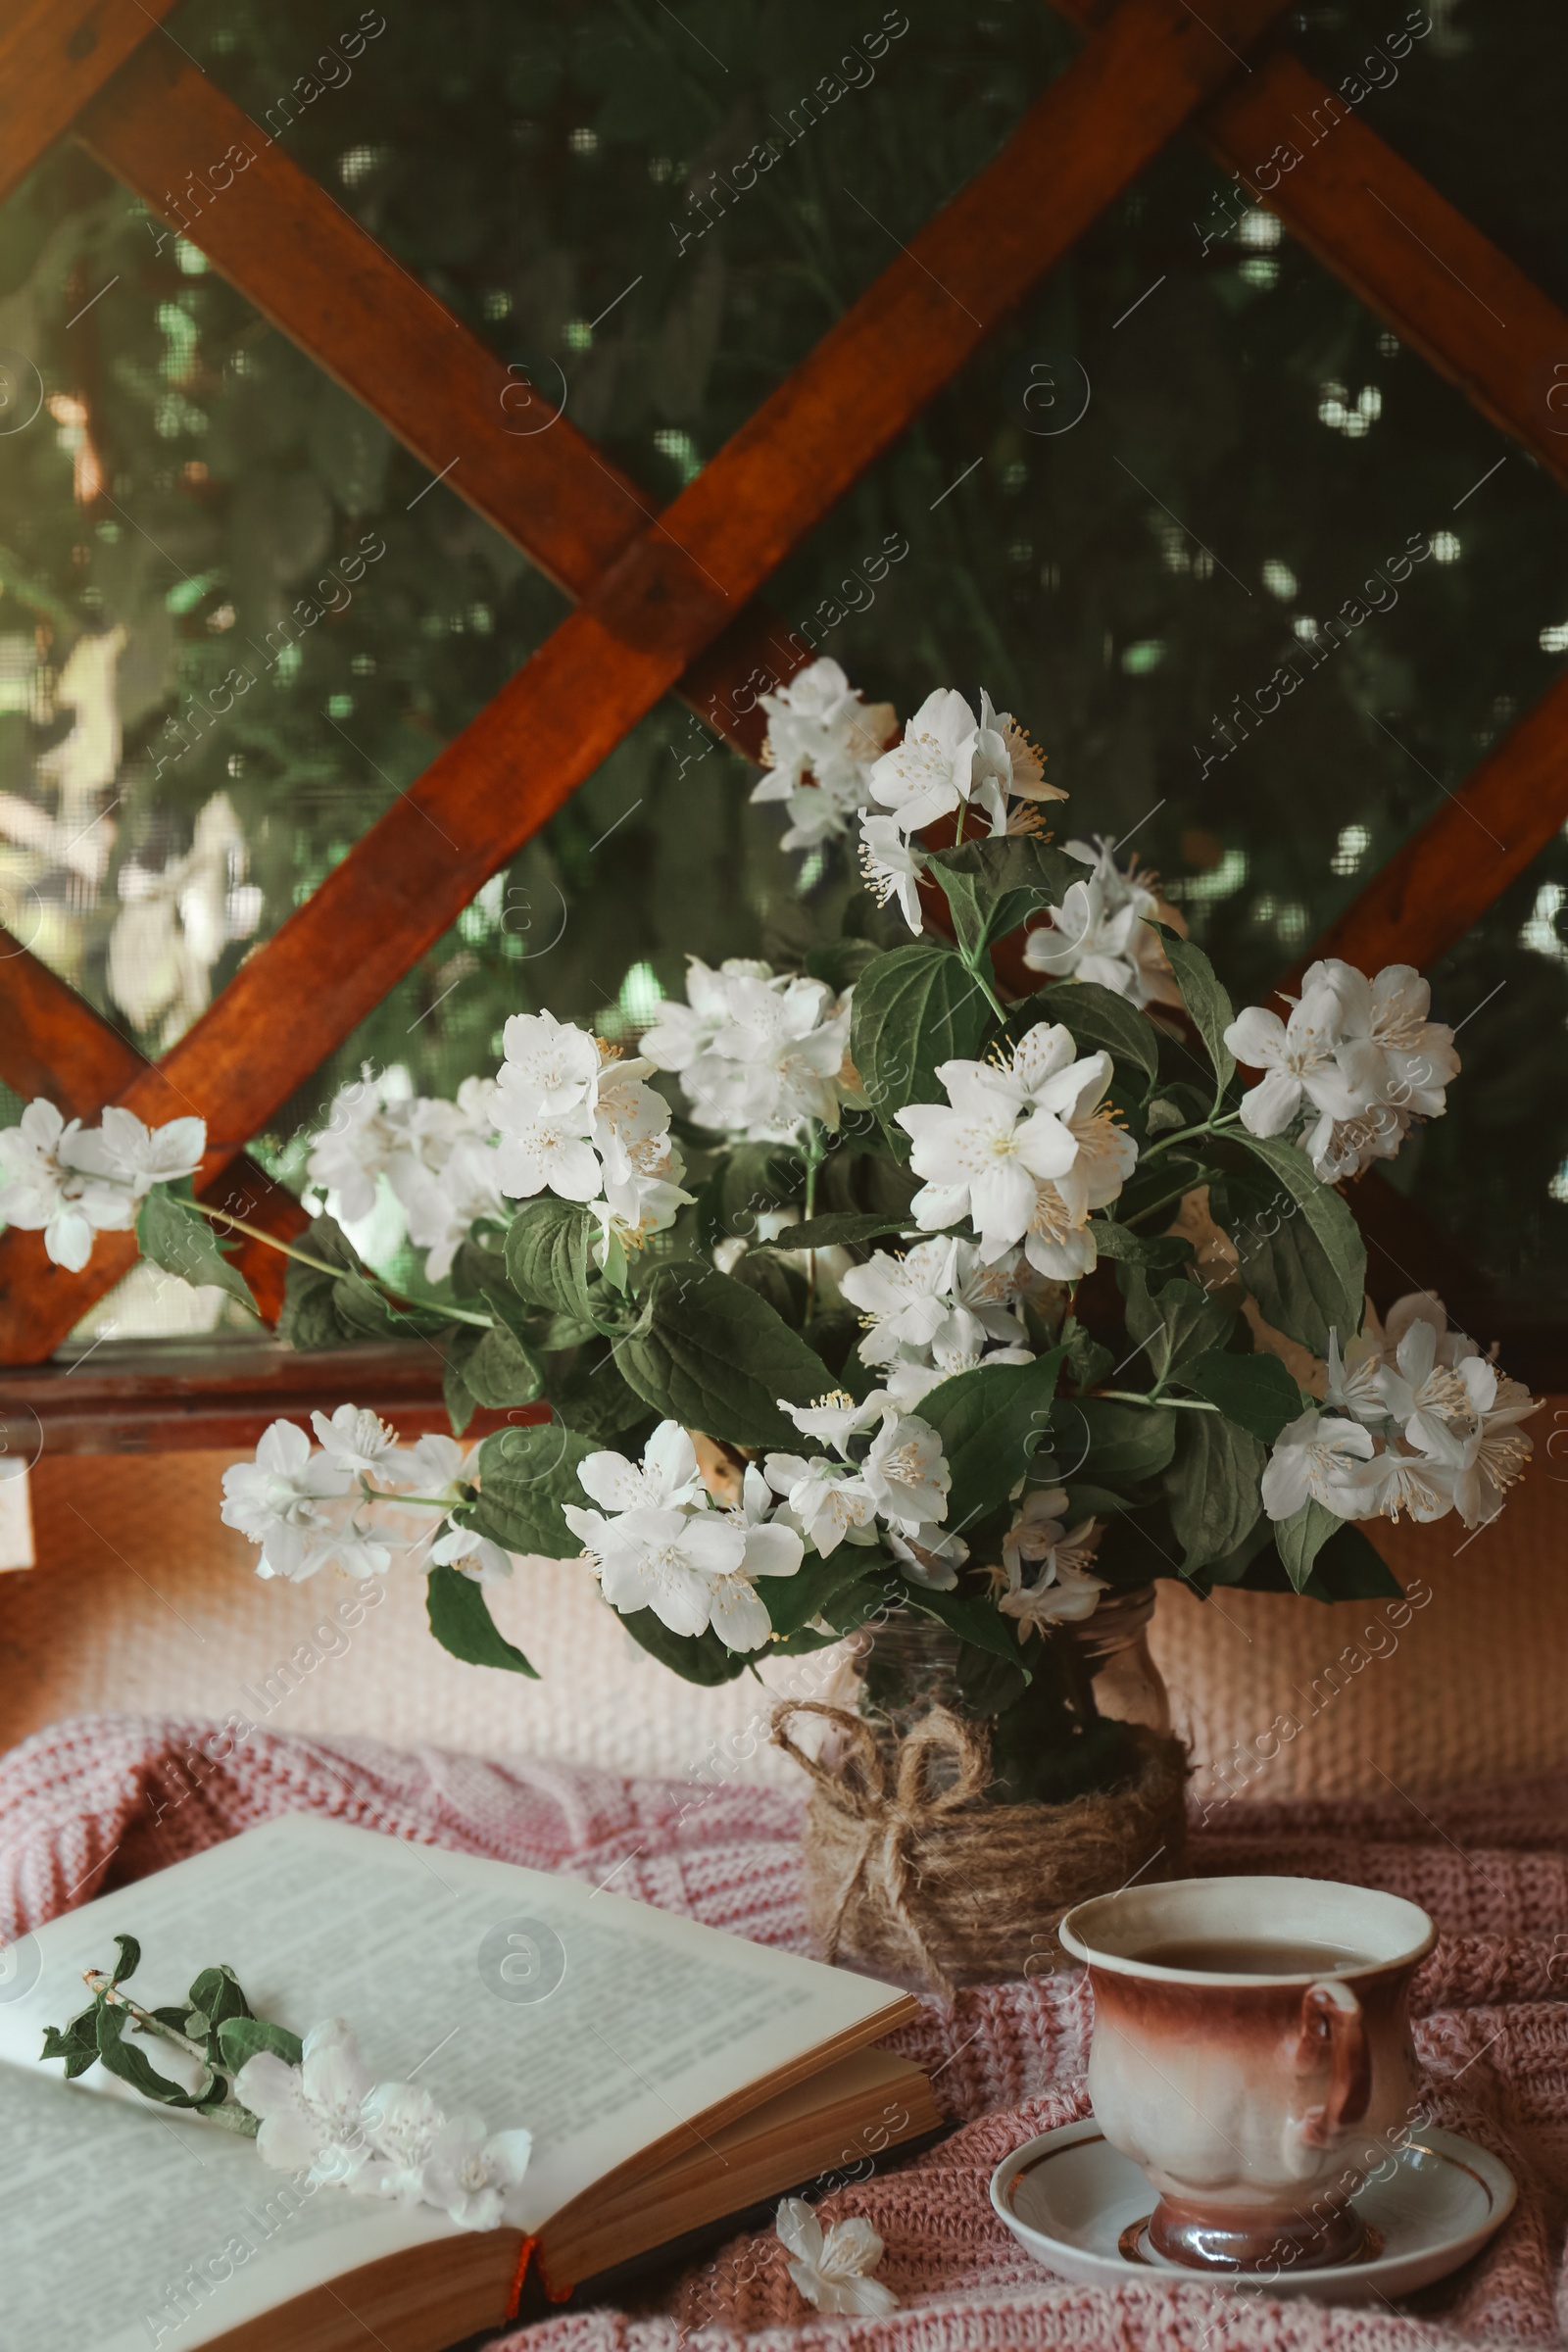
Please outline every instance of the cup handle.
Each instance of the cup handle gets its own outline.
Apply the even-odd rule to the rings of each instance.
[[[1295,2171],[1311,2172],[1315,2153],[1332,2148],[1349,2128],[1364,2118],[1371,2098],[1372,2072],[1362,2008],[1353,1990],[1341,1981],[1323,1979],[1308,1986],[1302,1996],[1299,2034],[1295,2054],[1295,2068],[1298,2078],[1320,2075],[1326,2057],[1330,2076],[1323,2101],[1289,2119],[1285,2128],[1286,2153]]]

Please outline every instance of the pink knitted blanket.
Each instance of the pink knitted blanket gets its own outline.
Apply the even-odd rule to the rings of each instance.
[[[863,2213],[888,2243],[880,2275],[903,2299],[887,2320],[822,2319],[798,2297],[771,2233],[737,2241],[636,2309],[575,2312],[504,2339],[517,2352],[1007,2352],[1070,2346],[1081,2352],[1427,2352],[1482,2344],[1568,2344],[1563,2240],[1568,2192],[1568,1783],[1553,1779],[1414,1804],[1395,1791],[1362,1803],[1231,1804],[1195,1833],[1194,1867],[1201,1872],[1285,1871],[1373,1884],[1414,1898],[1435,1915],[1443,1937],[1416,1982],[1417,2040],[1434,2117],[1501,2154],[1521,2181],[1521,2203],[1502,2232],[1466,2272],[1402,2305],[1358,2310],[1231,2299],[1196,2285],[1071,2286],[1029,2261],[991,2213],[986,2186],[997,2161],[1027,2136],[1082,2115],[1090,2009],[1082,1975],[1008,1984],[931,2001],[900,2045],[927,2069],[958,2132],[925,2157],[824,2201],[823,2218]],[[0,1935],[8,1936],[284,1809],[317,1809],[393,1836],[601,1881],[614,1870],[616,1890],[764,1942],[808,1949],[797,1865],[801,1807],[787,1795],[717,1780],[635,1781],[546,1763],[511,1763],[259,1733],[224,1765],[212,1765],[196,1744],[210,1727],[107,1716],[55,1727],[0,1759]]]

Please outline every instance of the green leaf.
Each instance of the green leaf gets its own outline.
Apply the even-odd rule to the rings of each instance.
[[[835,1246],[858,1246],[880,1238],[907,1233],[912,1229],[909,1215],[891,1217],[873,1212],[850,1212],[818,1216],[782,1230],[770,1243],[761,1246],[776,1250],[823,1249]]]
[[[834,1602],[859,1585],[870,1567],[889,1564],[878,1554],[869,1554],[869,1548],[844,1543],[828,1557],[808,1555],[794,1576],[760,1579],[757,1587],[767,1609],[774,1634],[785,1640],[820,1613],[834,1623]]]
[[[1343,1344],[1360,1330],[1366,1282],[1366,1250],[1353,1215],[1335,1187],[1320,1183],[1303,1152],[1280,1138],[1258,1139],[1239,1129],[1232,1140],[1273,1176],[1277,1188],[1264,1210],[1224,1219],[1238,1250],[1242,1276],[1268,1324],[1323,1356],[1330,1327],[1338,1330]]]
[[[141,2049],[122,2038],[130,2021],[125,2009],[104,2002],[98,2007],[96,2021],[99,2060],[108,2072],[131,2085],[146,2098],[170,2107],[190,2108],[198,2104],[211,2088],[210,2073],[196,2092],[188,2092],[154,2069]]]
[[[910,1140],[896,1120],[897,1111],[911,1102],[940,1102],[943,1092],[934,1072],[948,1059],[975,1057],[990,1023],[990,1009],[972,974],[952,951],[914,944],[887,953],[869,966],[855,991],[851,1029],[851,1055],[865,1093],[900,1159],[907,1159]]]
[[[517,1295],[525,1300],[592,1323],[595,1309],[589,1287],[594,1274],[590,1252],[599,1230],[595,1219],[580,1205],[545,1198],[524,1204],[510,1230],[506,1248],[507,1275]]]
[[[706,1248],[722,1239],[740,1239],[755,1245],[760,1217],[799,1202],[803,1193],[804,1173],[799,1156],[778,1144],[740,1144],[724,1151],[711,1176],[699,1192],[697,1215],[700,1237]]]
[[[224,2023],[250,2019],[252,2012],[232,1969],[225,1964],[202,1971],[191,1984],[189,1995],[189,2011],[206,2021],[199,2028],[188,2020],[181,2029],[194,2037],[217,2034]],[[209,2055],[216,2060],[219,2053],[210,2046]]]
[[[907,1583],[900,1595],[906,1605],[939,1621],[974,1647],[1001,1658],[1030,1679],[1030,1671],[1012,1622],[1003,1618],[991,1602],[956,1591],[940,1592]]]
[[[1139,1345],[1139,1380],[1126,1385],[1140,1386],[1146,1374],[1154,1385],[1163,1386],[1188,1360],[1213,1347],[1232,1328],[1238,1311],[1233,1303],[1184,1275],[1164,1284],[1157,1293],[1151,1294],[1144,1268],[1127,1262],[1118,1275],[1126,1299],[1126,1320],[1129,1337]]]
[[[1072,882],[1084,878],[1080,864],[1034,835],[1005,836],[971,841],[935,853],[928,860],[929,872],[947,896],[959,948],[973,960],[992,940],[1005,935],[1033,914],[1060,903]]]
[[[1224,1042],[1224,1031],[1235,1018],[1232,1003],[1204,952],[1177,936],[1169,926],[1157,925],[1187,1008],[1202,1039],[1215,1072],[1215,1101],[1216,1108],[1236,1070],[1235,1058]]]
[[[75,2080],[97,2062],[99,2056],[96,2026],[97,2006],[95,2002],[72,2019],[63,2031],[46,2027],[41,2057],[45,2060],[64,2060],[67,2082]]]
[[[1174,1456],[1162,1480],[1162,1491],[1176,1535],[1184,1547],[1183,1569],[1192,1573],[1228,1557],[1242,1545],[1262,1513],[1259,1484],[1267,1458],[1257,1440],[1221,1414],[1186,1412],[1177,1416],[1180,1423]]]
[[[1181,1381],[1200,1396],[1216,1404],[1225,1415],[1267,1446],[1272,1446],[1282,1430],[1303,1410],[1300,1392],[1282,1362],[1275,1355],[1259,1352],[1248,1356],[1214,1349],[1182,1366]]]
[[[1119,1489],[1133,1487],[1163,1470],[1175,1451],[1177,1420],[1189,1417],[1165,1407],[1149,1407],[1092,1396],[1058,1400],[1053,1415],[1053,1449],[1058,1478],[1064,1485],[1081,1476]]]
[[[856,985],[879,951],[872,941],[863,938],[842,937],[809,951],[805,957],[805,968],[808,976],[823,982],[839,994]]]
[[[537,1672],[521,1651],[502,1635],[492,1619],[480,1586],[452,1566],[434,1565],[427,1573],[427,1614],[432,1633],[443,1647],[464,1662],[515,1672],[539,1680]]]
[[[806,1317],[808,1294],[805,1275],[770,1249],[745,1250],[730,1268],[730,1278],[766,1301],[792,1329],[801,1330]]]
[[[442,1387],[443,1400],[454,1434],[461,1438],[466,1429],[478,1402],[467,1386],[465,1376],[465,1366],[477,1348],[480,1335],[469,1329],[460,1329],[448,1349],[443,1369]]]
[[[463,1522],[514,1553],[574,1559],[582,1553],[582,1544],[562,1516],[562,1503],[586,1504],[587,1498],[577,1478],[578,1465],[596,1448],[590,1440],[559,1422],[503,1430],[482,1441],[478,1462],[480,1492],[477,1501],[462,1515]]]
[[[922,1398],[917,1415],[940,1434],[952,1478],[944,1526],[957,1534],[1004,1502],[1026,1474],[1042,1437],[1052,1427],[1053,1405],[1063,1350],[1058,1347],[1030,1364],[978,1367],[949,1379]]]
[[[1098,983],[1074,980],[1053,986],[1009,1010],[1008,1033],[1013,1035],[1026,1015],[1028,1026],[1039,1019],[1065,1025],[1083,1054],[1103,1049],[1119,1066],[1140,1072],[1149,1087],[1156,1079],[1159,1062],[1159,1035],[1146,1015],[1123,997]]]
[[[657,1272],[647,1295],[647,1324],[620,1344],[618,1360],[629,1385],[656,1409],[685,1426],[739,1445],[799,1446],[800,1433],[776,1400],[807,1404],[834,1390],[834,1380],[820,1359],[760,1297],[713,1269],[695,1265],[667,1265]]]
[[[137,1218],[136,1233],[141,1255],[193,1286],[217,1286],[254,1312],[259,1312],[252,1292],[241,1273],[224,1254],[216,1229],[193,1205],[159,1185],[146,1195]]]
[[[557,1421],[603,1446],[651,1421],[652,1408],[625,1381],[618,1367],[615,1348],[600,1342],[597,1358],[577,1362],[568,1373],[552,1370],[549,1382],[551,1407]]]
[[[227,2018],[216,2029],[224,2064],[232,2072],[237,2072],[251,2057],[264,2053],[273,2054],[290,2066],[300,2065],[303,2057],[303,2044],[300,2037],[277,2024],[246,2014]]]
[[[651,1655],[692,1684],[712,1687],[732,1681],[747,1669],[748,1653],[731,1652],[710,1629],[696,1637],[676,1635],[666,1628],[650,1608],[622,1615],[621,1622],[630,1636]]]
[[[1090,1390],[1105,1379],[1115,1359],[1111,1351],[1094,1339],[1086,1328],[1070,1314],[1060,1326],[1064,1367],[1080,1390]]]
[[[462,1376],[466,1389],[482,1407],[500,1409],[530,1403],[538,1397],[544,1386],[543,1368],[537,1355],[504,1325],[481,1334],[478,1343],[463,1363]]]
[[[1288,1518],[1275,1524],[1273,1531],[1275,1544],[1292,1586],[1298,1592],[1303,1591],[1310,1579],[1317,1556],[1327,1543],[1346,1523],[1317,1498],[1310,1498],[1299,1510]]]
[[[112,1981],[116,1985],[130,1979],[139,1968],[141,1957],[141,1947],[136,1937],[118,1934],[114,1938],[118,1954],[117,1963],[111,1974]]]
[[[1155,1272],[1166,1272],[1186,1267],[1194,1262],[1195,1253],[1192,1244],[1175,1235],[1147,1235],[1139,1233],[1109,1217],[1095,1216],[1089,1226],[1099,1255],[1118,1262],[1135,1264]]]
[[[1343,1521],[1318,1549],[1312,1573],[1303,1590],[1309,1597],[1325,1601],[1403,1597],[1403,1590],[1366,1535],[1357,1527]]]

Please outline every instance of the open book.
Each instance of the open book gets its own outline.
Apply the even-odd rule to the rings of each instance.
[[[940,2120],[924,2074],[871,2044],[917,2012],[896,1988],[745,1941],[576,1882],[373,1834],[307,1814],[280,1817],[57,1920],[15,1947],[0,2008],[0,2287],[7,2342],[33,2352],[436,2352],[512,2315],[524,2247],[551,2296],[829,2170],[928,2132]],[[228,1961],[260,2014],[302,2034],[334,2014],[350,2020],[379,2080],[413,2080],[450,2113],[476,2109],[491,2132],[525,2125],[535,2140],[526,2179],[508,2206],[517,2225],[476,2234],[429,2207],[402,2208],[267,2168],[252,2142],[141,2099],[97,2067],[74,2085],[38,2058],[44,2032],[83,2006],[82,1971],[113,1963],[115,1934],[137,1936],[145,1954],[131,1990],[147,2008],[181,2000],[198,1968]]]

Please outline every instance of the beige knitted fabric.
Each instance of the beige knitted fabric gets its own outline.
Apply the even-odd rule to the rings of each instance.
[[[421,1580],[391,1581],[387,1598],[351,1637],[310,1638],[348,1585],[332,1576],[296,1588],[253,1576],[254,1549],[217,1517],[223,1453],[67,1457],[40,1463],[31,1476],[38,1568],[0,1576],[0,1748],[60,1718],[106,1708],[221,1718],[236,1709],[282,1731],[354,1733],[497,1754],[536,1753],[626,1772],[684,1774],[696,1769],[794,1788],[797,1769],[766,1743],[767,1698],[749,1675],[715,1692],[691,1689],[648,1660],[599,1600],[587,1571],[574,1563],[530,1562],[496,1600],[496,1616],[542,1671],[540,1683],[458,1664],[435,1646],[424,1623]],[[1414,1796],[1500,1775],[1568,1765],[1568,1469],[1555,1436],[1568,1430],[1568,1399],[1551,1399],[1536,1421],[1536,1459],[1501,1520],[1470,1539],[1453,1518],[1430,1528],[1379,1529],[1378,1541],[1403,1583],[1424,1599],[1400,1625],[1387,1603],[1323,1607],[1289,1597],[1223,1592],[1206,1604],[1173,1582],[1160,1585],[1152,1644],[1196,1757],[1195,1801],[1405,1788]],[[765,1669],[772,1690],[800,1690],[784,1660]]]

